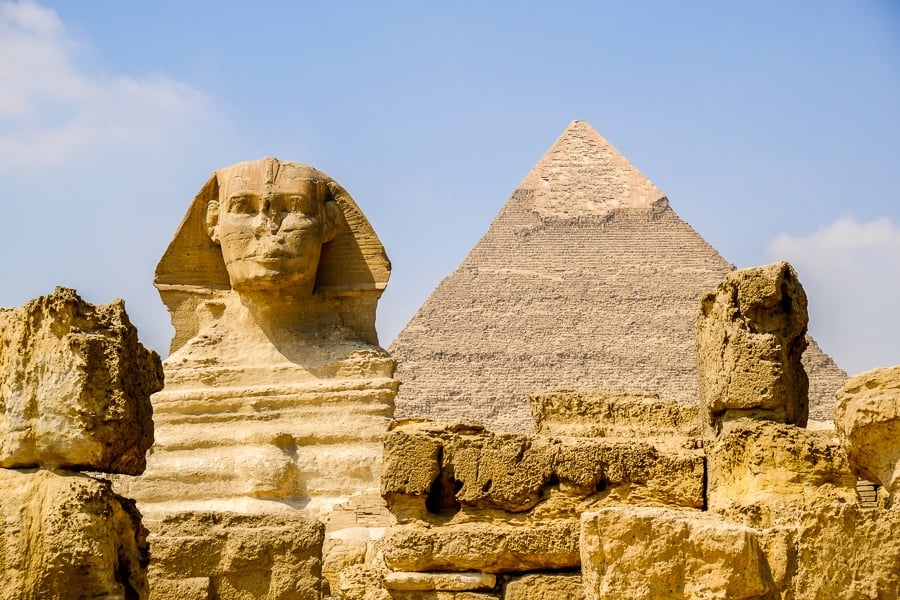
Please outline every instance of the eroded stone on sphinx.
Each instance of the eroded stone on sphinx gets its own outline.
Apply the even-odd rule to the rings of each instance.
[[[894,508],[900,507],[900,365],[889,368],[875,369],[850,378],[837,394],[838,403],[835,409],[835,427],[848,454],[851,469],[857,476],[883,486],[889,495]]]
[[[769,265],[736,271],[728,275],[715,291],[710,292],[701,300],[701,313],[696,322],[697,355],[700,384],[700,411],[703,422],[715,428],[720,428],[723,421],[748,416],[805,426],[808,418],[808,379],[800,359],[807,345],[806,333],[808,320],[806,295],[793,268],[786,261]]]
[[[99,307],[83,301],[72,289],[56,288],[55,293],[29,301],[21,308],[0,310],[0,467],[51,467],[137,475],[145,470],[145,453],[154,441],[150,395],[162,388],[163,376],[159,355],[142,346],[120,300]]]
[[[119,483],[155,521],[185,511],[266,515],[300,509],[327,524],[324,573],[336,582],[337,569],[364,559],[374,539],[391,519],[378,493],[381,470],[381,441],[392,416],[397,388],[393,359],[376,344],[375,308],[390,275],[390,264],[377,236],[350,195],[334,179],[307,165],[266,158],[218,169],[199,192],[157,267],[154,283],[169,310],[175,330],[169,357],[165,360],[166,388],[153,397],[158,440],[143,477]]]

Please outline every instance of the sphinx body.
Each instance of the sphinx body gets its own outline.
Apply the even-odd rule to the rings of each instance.
[[[196,197],[156,270],[155,284],[171,314],[175,330],[170,355],[164,362],[166,387],[153,396],[156,439],[144,476],[117,484],[134,497],[151,524],[181,513],[287,514],[299,510],[318,519],[345,545],[355,538],[363,545],[389,518],[379,495],[382,438],[393,414],[393,401],[398,385],[393,376],[395,362],[377,344],[374,323],[376,304],[387,282],[390,266],[378,239],[351,197],[333,179],[309,166],[266,158],[218,170]]]

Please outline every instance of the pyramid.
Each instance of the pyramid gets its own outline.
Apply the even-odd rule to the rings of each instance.
[[[452,422],[480,422],[499,431],[528,431],[532,428],[528,394],[553,389],[596,389],[614,392],[656,393],[662,398],[687,403],[699,401],[694,330],[701,295],[714,288],[734,268],[671,208],[665,195],[586,122],[574,121],[520,184],[482,238],[455,271],[443,280],[391,345],[401,386],[396,402],[396,418],[423,417]],[[847,376],[811,339],[803,360],[810,378],[810,419],[830,420],[834,394]]]

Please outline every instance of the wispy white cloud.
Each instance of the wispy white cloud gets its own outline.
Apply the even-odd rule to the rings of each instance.
[[[0,2],[0,86],[0,164],[10,168],[20,168],[65,161],[82,153],[123,144],[154,143],[179,130],[192,119],[211,113],[211,103],[206,97],[189,86],[164,77],[133,78],[120,76],[105,78],[81,70],[74,59],[80,47],[69,35],[56,13],[29,0],[17,2]]]
[[[844,369],[852,373],[880,366],[900,364],[900,311],[896,305],[900,296],[900,226],[885,218],[862,223],[845,217],[805,236],[780,235],[768,244],[767,253],[774,260],[787,260],[795,266],[810,299],[811,332]]]

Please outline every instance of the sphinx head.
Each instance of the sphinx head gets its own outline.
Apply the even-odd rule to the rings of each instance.
[[[341,219],[340,209],[332,196],[328,176],[309,166],[267,158],[233,165],[218,172],[218,196],[206,204],[205,223],[210,240],[220,247],[232,289],[242,294],[287,292],[294,296],[311,295],[313,291],[323,245],[335,238]]]

